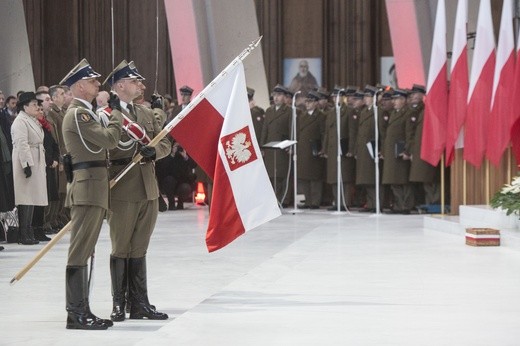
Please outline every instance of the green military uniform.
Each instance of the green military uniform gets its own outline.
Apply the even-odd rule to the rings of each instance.
[[[407,105],[398,110],[392,110],[385,133],[385,137],[382,147],[384,160],[383,179],[382,183],[391,185],[395,200],[394,211],[407,211],[414,207],[413,192],[409,183],[410,160],[404,160],[400,157],[396,157],[396,148],[401,143],[405,143],[406,139],[406,124],[412,116],[413,112]]]
[[[346,141],[348,144],[348,153],[352,155],[355,150],[356,141],[357,135],[359,114],[360,114],[361,109],[355,109],[347,106],[345,114],[345,121],[342,121],[342,125],[344,128],[342,132],[346,134]],[[355,183],[356,168],[355,167],[356,163],[353,156],[347,156],[346,159],[346,170],[343,176],[343,182],[348,184]]]
[[[252,120],[256,137],[257,137],[257,140],[260,140],[263,125],[265,118],[264,119],[265,112],[262,108],[258,106],[253,106],[255,107],[250,108]]]
[[[154,147],[155,155],[151,153],[128,171],[111,190],[111,212],[108,217],[112,247],[110,263],[113,299],[113,311],[110,318],[114,321],[123,321],[125,317],[126,295],[128,285],[128,300],[130,304],[130,319],[168,319],[167,315],[158,311],[148,302],[146,268],[146,255],[150,239],[157,219],[159,190],[155,170],[154,159],[160,159],[171,153],[171,141],[165,136]],[[109,76],[106,80],[118,92],[126,97],[135,97],[137,84],[142,91],[143,86],[141,82],[144,78],[139,74],[133,62],[127,63],[124,59]],[[128,104],[122,100],[121,105],[122,112],[130,121],[140,125],[150,140],[157,136],[162,129],[161,123],[163,116],[142,105],[136,104]],[[147,144],[146,140],[132,141],[127,132],[121,135],[121,145],[110,151],[110,177],[113,178],[123,171],[137,153],[143,153],[143,147]],[[133,80],[126,85],[123,80]]]
[[[89,295],[87,265],[88,258],[93,254],[103,220],[109,205],[109,186],[107,164],[107,149],[116,147],[121,135],[121,114],[115,110],[108,124],[102,125],[88,100],[82,100],[75,98],[71,103],[63,120],[62,128],[64,144],[72,159],[73,180],[67,187],[66,206],[71,207],[71,233],[66,272],[66,291],[67,329],[76,329],[99,330],[106,329],[113,325],[112,321],[99,318],[92,313],[89,306]],[[77,93],[94,98],[100,84],[95,78],[101,76],[92,69],[84,58],[79,64],[74,67],[60,83],[72,87],[73,94]],[[83,88],[73,89],[79,81],[83,83]]]
[[[416,107],[411,107],[414,113],[410,118],[406,125],[406,137],[407,135],[406,146],[407,150],[412,156],[409,178],[410,182],[417,182],[422,183],[425,191],[425,203],[428,204],[438,203],[440,195],[438,185],[435,181],[437,169],[425,161],[421,159],[421,154],[422,134],[424,119],[424,103],[420,102]]]
[[[65,208],[65,200],[67,189],[67,183],[65,173],[63,169],[62,162],[62,156],[67,153],[64,142],[63,135],[62,127],[63,121],[65,114],[65,110],[59,107],[52,103],[48,116],[52,121],[56,128],[56,135],[57,135],[55,139],[58,144],[59,148],[60,156],[60,165],[58,171],[58,182],[59,204],[57,214],[58,219],[62,221],[62,222],[70,220],[69,210]]]
[[[273,105],[266,110],[260,141],[260,146],[273,141],[280,141],[287,140],[291,138],[292,111],[290,106],[285,105],[281,105],[278,110]],[[271,149],[264,149],[265,154],[264,159],[265,165],[273,187],[276,186],[276,192],[277,199],[281,202],[285,188],[285,184],[288,171],[289,159],[289,155],[285,150]],[[276,156],[276,166],[275,163],[275,154]]]
[[[332,191],[335,203],[337,200],[337,149],[338,144],[337,137],[337,122],[336,109],[332,108],[326,115],[324,140],[323,147],[323,153],[327,156],[326,169],[326,182],[332,185]],[[346,136],[345,131],[346,127],[341,125],[346,119],[346,115],[347,107],[343,103],[340,107],[340,138],[345,138]],[[341,153],[341,173],[344,178],[346,170],[347,170],[345,153]],[[344,190],[342,192],[345,197],[344,184],[340,187]]]
[[[133,166],[111,190],[111,212],[108,218],[112,243],[112,255],[121,258],[136,258],[143,257],[146,253],[151,235],[154,228],[158,212],[158,202],[159,192],[155,172],[155,167],[153,161],[149,160]],[[142,126],[150,139],[154,138],[161,130],[159,123],[155,118],[152,110],[141,105],[134,105],[135,112],[131,113],[127,110],[123,109],[125,115]],[[111,166],[109,170],[111,179],[115,177],[131,160],[140,145],[134,143],[134,148],[130,150],[122,150],[117,148],[110,151]],[[157,159],[167,156],[171,151],[171,144],[166,136],[155,146]],[[121,137],[122,143],[131,139],[124,132]]]
[[[364,186],[367,193],[367,199],[366,208],[372,209],[375,208],[375,167],[374,158],[371,156],[366,144],[375,141],[375,130],[374,109],[371,107],[364,107],[359,116],[359,123],[354,154],[356,158],[356,184]]]
[[[322,184],[324,176],[324,160],[317,155],[322,151],[321,144],[323,140],[325,132],[325,118],[321,111],[316,109],[310,114],[306,111],[297,116],[297,161],[298,183],[304,193],[306,206],[317,208],[321,205],[322,189]]]
[[[106,163],[107,157],[106,149],[115,147],[120,138],[121,126],[120,114],[114,112],[113,117],[106,128],[96,121],[87,105],[78,99],[74,99],[69,107],[63,121],[63,136],[67,152],[71,155],[73,164],[95,162],[99,164],[105,162],[104,166],[91,167],[75,170],[73,181],[68,187],[66,199],[66,206],[71,208],[71,237],[67,265],[82,266],[87,264],[88,259],[93,253],[109,201],[109,194],[108,175]]]

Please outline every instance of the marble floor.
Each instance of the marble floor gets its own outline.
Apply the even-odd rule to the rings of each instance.
[[[185,210],[160,213],[147,258],[150,301],[171,317],[166,321],[126,320],[105,331],[74,331],[65,329],[64,269],[69,236],[61,240],[22,280],[10,287],[9,282],[16,272],[31,259],[41,245],[29,246],[2,244],[6,249],[0,253],[0,345],[331,345],[520,345],[520,252],[506,247],[478,248],[465,246],[463,236],[422,229],[422,215],[384,215],[376,217],[358,213],[335,215],[324,210],[287,214],[246,234],[222,250],[208,255],[203,241],[208,213],[205,207],[192,206]],[[106,319],[111,311],[109,264],[110,242],[105,224],[96,249],[94,288],[90,298],[93,312]]]

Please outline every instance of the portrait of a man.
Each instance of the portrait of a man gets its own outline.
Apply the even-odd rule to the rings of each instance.
[[[304,96],[311,90],[318,88],[321,83],[321,59],[317,58],[304,58],[302,59],[285,59],[285,84],[288,85],[288,89],[293,92],[300,91]],[[311,70],[318,75],[316,77]]]

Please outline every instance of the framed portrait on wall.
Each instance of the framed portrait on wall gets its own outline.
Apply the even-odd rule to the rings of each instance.
[[[288,58],[284,60],[284,85],[293,92],[300,90],[303,95],[305,95],[314,88],[321,86],[322,76],[322,58]]]

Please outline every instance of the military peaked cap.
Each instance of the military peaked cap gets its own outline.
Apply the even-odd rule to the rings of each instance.
[[[82,59],[60,82],[59,84],[68,86],[69,87],[75,83],[80,80],[95,78],[102,76],[94,71],[86,59]]]

